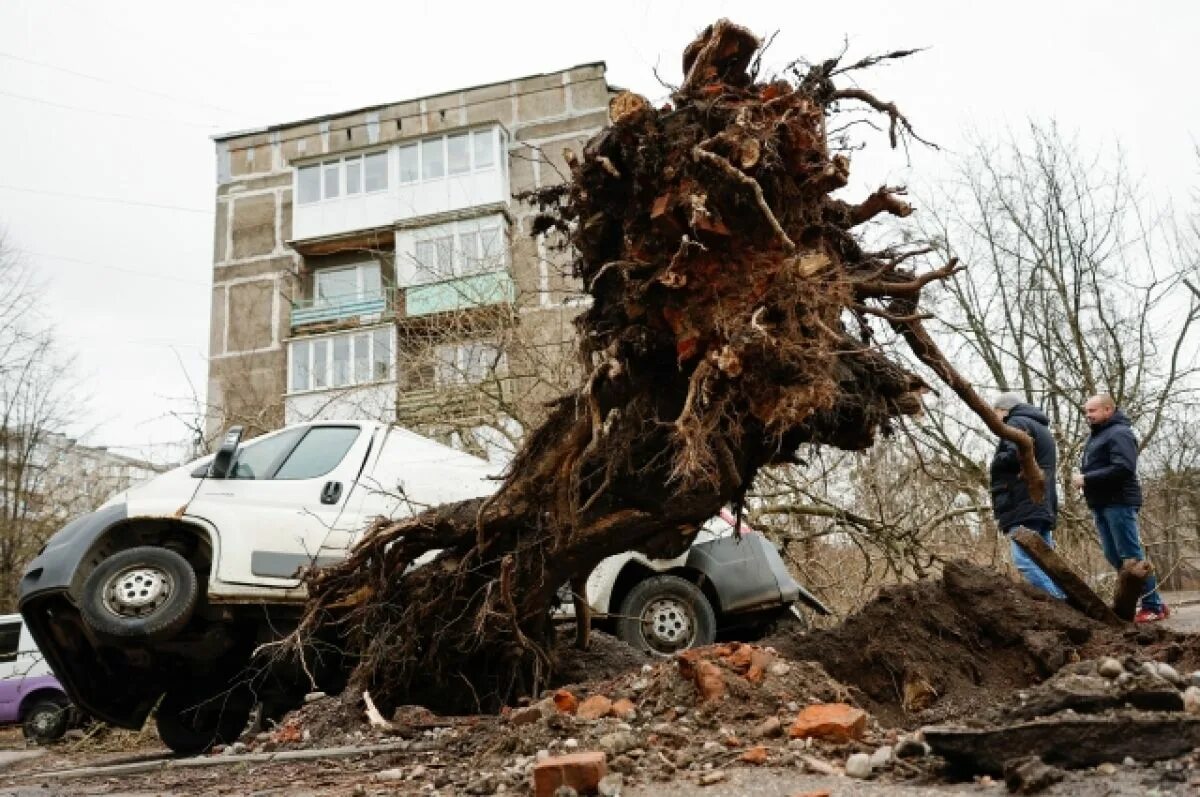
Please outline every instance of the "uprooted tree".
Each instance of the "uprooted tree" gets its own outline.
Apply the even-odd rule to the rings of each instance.
[[[350,684],[386,708],[410,701],[449,711],[486,709],[540,689],[551,670],[549,608],[557,589],[611,554],[633,549],[660,558],[686,551],[699,526],[727,503],[739,505],[760,467],[790,461],[803,443],[863,450],[900,417],[920,413],[925,381],[885,355],[870,324],[886,324],[997,432],[1021,446],[1031,486],[1039,492],[1041,477],[1025,435],[1002,425],[943,358],[924,329],[918,303],[922,288],[957,271],[955,262],[919,275],[912,268],[917,247],[867,251],[851,231],[881,213],[910,214],[899,189],[882,188],[855,205],[828,195],[847,184],[849,161],[827,143],[827,121],[841,106],[860,103],[889,116],[892,144],[912,130],[897,108],[858,88],[837,88],[836,77],[879,59],[842,66],[837,58],[795,73],[797,80],[757,81],[758,38],[724,19],[705,31],[683,54],[685,80],[662,110],[630,92],[613,99],[611,125],[570,160],[572,182],[533,197],[545,209],[541,231],[556,228],[570,237],[576,274],[593,300],[577,321],[583,385],[555,401],[544,424],[531,433],[494,496],[432,509],[410,519],[375,524],[345,563],[312,574],[301,638],[335,636],[355,664]],[[435,550],[441,551],[423,567],[409,568],[415,559]]]

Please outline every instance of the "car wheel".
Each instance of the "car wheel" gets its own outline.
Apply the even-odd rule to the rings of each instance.
[[[24,736],[40,744],[44,744],[58,740],[66,733],[70,712],[68,702],[62,698],[43,698],[35,702],[25,713],[22,724]]]
[[[636,649],[662,656],[669,656],[686,648],[710,644],[715,640],[716,622],[713,607],[698,587],[685,579],[669,575],[659,575],[636,584],[621,603],[616,631],[618,637]]]
[[[186,625],[196,605],[199,590],[195,572],[187,560],[174,551],[152,546],[144,546],[118,552],[104,560],[85,580],[81,604],[81,613],[86,623],[101,635],[124,639],[164,639],[174,635]]]
[[[218,744],[230,744],[237,740],[247,725],[253,705],[252,698],[239,689],[211,695],[201,695],[189,690],[168,691],[162,699],[155,716],[158,735],[164,744],[178,755],[192,755],[206,752]]]

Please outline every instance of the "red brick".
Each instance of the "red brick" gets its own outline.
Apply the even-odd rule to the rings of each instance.
[[[557,709],[561,712],[570,714],[574,714],[578,707],[578,699],[570,692],[563,689],[559,689],[554,694],[552,699]]]
[[[844,703],[820,704],[807,706],[798,714],[789,731],[790,738],[819,738],[839,742],[843,742],[861,738],[865,731],[867,722],[867,714],[861,710]]]
[[[576,714],[579,718],[591,720],[599,719],[607,715],[612,708],[613,703],[608,697],[601,695],[593,695],[579,704]]]
[[[534,770],[534,797],[553,797],[556,790],[561,786],[570,786],[581,794],[588,794],[597,792],[599,781],[607,774],[606,758],[603,752],[584,752],[550,757],[536,764]]]
[[[768,757],[768,752],[765,746],[760,745],[749,749],[740,756],[740,760],[746,763],[757,765],[765,763]]]
[[[622,719],[628,719],[634,716],[637,712],[636,705],[628,698],[621,698],[614,702],[611,709],[612,716]]]

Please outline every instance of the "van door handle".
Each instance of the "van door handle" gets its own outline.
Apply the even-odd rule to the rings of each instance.
[[[341,482],[331,481],[325,484],[322,490],[320,499],[321,503],[332,505],[337,503],[340,497],[342,490],[342,486]]]

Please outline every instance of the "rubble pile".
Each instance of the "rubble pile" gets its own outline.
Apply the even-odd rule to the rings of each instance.
[[[1035,759],[1045,764],[1074,769],[1125,761],[1151,762],[1179,758],[1200,747],[1200,670],[1185,675],[1170,664],[1134,655],[1080,661],[1069,665],[1043,683],[1016,692],[1003,701],[956,726],[936,726],[924,728],[925,739],[956,771],[998,773],[1028,769],[1019,763]]]
[[[299,749],[316,745],[370,744],[399,737],[409,740],[396,758],[410,763],[394,768],[382,761],[376,778],[417,789],[425,785],[463,794],[524,793],[534,787],[540,764],[562,783],[563,773],[577,763],[586,778],[596,771],[587,755],[598,755],[608,786],[689,780],[700,786],[721,782],[730,768],[768,766],[855,777],[902,778],[927,774],[927,749],[918,739],[882,727],[854,702],[851,692],[827,674],[818,663],[791,661],[772,649],[738,642],[686,651],[674,659],[654,659],[622,674],[550,690],[537,700],[492,716],[438,717],[421,708],[405,707],[390,718],[390,728],[372,728],[360,720],[347,727],[347,705],[333,698],[315,700],[286,719],[278,728],[248,738],[237,751]],[[417,766],[411,764],[414,753],[423,756]]]

